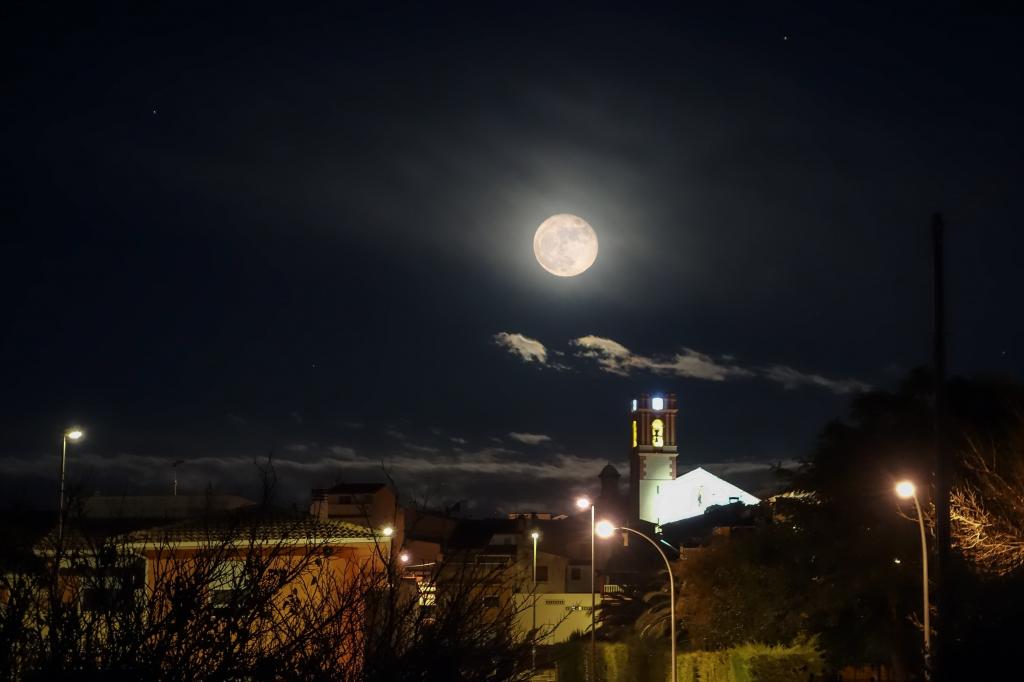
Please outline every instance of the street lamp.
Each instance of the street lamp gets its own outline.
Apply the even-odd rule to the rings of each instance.
[[[596,525],[595,530],[597,536],[606,539],[611,537],[617,529],[632,533],[644,539],[654,547],[662,557],[669,575],[670,591],[670,627],[671,649],[671,681],[676,682],[677,678],[676,671],[676,642],[674,578],[671,566],[665,554],[656,542],[646,535],[633,529],[623,526],[617,527],[609,521],[603,520]]]
[[[533,576],[533,595],[532,616],[533,646],[531,647],[532,661],[532,667],[536,669],[536,614],[537,592],[537,545],[540,534],[538,530],[534,530],[529,534],[532,540],[533,554],[532,568]]]
[[[537,576],[537,545],[540,534],[536,529],[529,534],[532,540],[533,553],[532,562],[533,592],[534,592],[533,600],[533,630],[536,631],[536,608]]]
[[[61,462],[59,480],[58,515],[58,539],[59,547],[63,548],[63,516],[67,445],[69,440],[74,443],[80,440],[84,437],[84,432],[79,428],[73,427],[63,431]]]
[[[590,507],[591,537],[591,572],[590,581],[591,603],[591,644],[590,667],[591,671],[590,680],[596,680],[596,621],[595,574],[596,569],[595,554],[595,507],[589,498],[582,496],[576,500],[577,509],[583,510]]]
[[[390,525],[386,525],[380,531],[381,535],[388,540],[388,544],[386,556],[386,561],[389,567],[392,567],[395,558],[393,552],[394,548],[392,539],[394,534],[394,528]],[[382,560],[385,559],[385,555],[383,549],[380,547],[376,537],[374,539],[375,545],[375,549],[379,554]]]
[[[930,618],[928,576],[928,564],[926,534],[923,516],[917,495],[914,483],[908,480],[897,482],[895,489],[896,495],[902,499],[913,499],[916,509],[920,535],[922,562],[922,589],[923,611],[924,649],[926,665],[928,665],[930,658]]]

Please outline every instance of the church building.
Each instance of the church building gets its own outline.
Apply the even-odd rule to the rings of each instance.
[[[760,503],[758,498],[699,467],[679,475],[677,467],[677,399],[673,393],[664,397],[644,395],[631,402],[631,423],[632,445],[630,461],[629,501],[631,517],[659,525],[701,515],[708,507],[738,502],[748,505]]]

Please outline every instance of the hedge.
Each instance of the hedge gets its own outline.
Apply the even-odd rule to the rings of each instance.
[[[771,646],[759,644],[749,644],[717,651],[692,651],[677,654],[678,682],[805,682],[823,672],[823,659],[813,642],[801,642],[790,646]],[[599,642],[597,648],[597,679],[602,682],[646,682],[670,679],[666,640],[636,638],[620,642]],[[587,682],[586,670],[589,656],[589,641],[576,639],[561,646],[556,656],[559,682]]]

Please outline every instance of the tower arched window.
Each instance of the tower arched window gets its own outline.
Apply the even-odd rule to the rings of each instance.
[[[634,448],[637,447],[638,441],[638,433],[637,422],[634,418],[632,421],[632,445]]]
[[[654,419],[651,423],[651,442],[654,447],[664,447],[664,424],[662,419]]]

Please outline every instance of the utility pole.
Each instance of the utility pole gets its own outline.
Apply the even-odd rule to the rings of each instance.
[[[946,349],[943,223],[941,214],[935,213],[932,218],[933,276],[933,384],[934,402],[933,421],[935,456],[934,499],[936,518],[935,526],[936,538],[936,603],[938,615],[938,630],[944,635],[938,638],[933,650],[934,660],[927,662],[933,669],[935,680],[945,680],[945,661],[951,629],[951,616],[949,609],[950,507],[951,459],[946,428]]]

